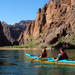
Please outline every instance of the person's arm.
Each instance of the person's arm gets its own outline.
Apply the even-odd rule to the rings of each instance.
[[[59,53],[57,58],[53,60],[57,61],[61,59],[62,55]]]
[[[57,61],[60,59],[58,57],[55,59],[53,60]]]
[[[39,57],[38,55],[38,58],[42,58],[42,56],[43,52]]]
[[[41,58],[43,56],[38,56],[38,58]]]

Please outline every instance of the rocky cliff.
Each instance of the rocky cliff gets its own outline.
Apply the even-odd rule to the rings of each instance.
[[[13,24],[15,25],[10,25],[9,27],[11,35],[14,40],[17,40],[22,32],[24,32],[25,28],[26,30],[27,25],[31,23],[31,20],[25,20],[27,21],[23,20],[18,23]]]
[[[11,43],[4,34],[3,27],[0,21],[0,46],[2,46],[13,45]]]
[[[33,21],[31,20],[23,20],[18,23],[15,23],[13,26],[18,28],[22,30],[25,30],[28,24],[29,24]]]
[[[17,40],[22,32],[24,32],[25,29],[25,30],[28,24],[30,24],[31,23],[31,20],[27,20],[25,21],[25,20],[20,21],[19,23],[15,23],[14,25],[9,25],[6,23],[5,22],[1,22],[3,28],[3,32],[4,34],[7,38],[12,43],[12,45],[14,45],[14,42],[15,44],[17,43],[18,44],[18,42]],[[15,42],[16,42],[16,43]]]
[[[13,44],[14,39],[11,37],[10,29],[8,24],[5,22],[1,22],[3,28],[3,32],[4,34],[11,43]]]
[[[19,40],[22,45],[22,43],[25,44],[29,43],[31,38],[36,41],[34,42],[36,43],[40,43],[45,45],[49,45],[48,46],[52,44],[55,44],[63,37],[67,39],[73,35],[75,37],[75,0],[50,0],[43,8],[39,8],[37,14],[37,16],[35,21],[32,21],[32,22],[27,28],[24,33],[20,36]],[[74,40],[73,43],[74,45],[75,43],[75,39],[74,37],[72,40]],[[69,42],[69,44],[71,40],[69,41],[64,40],[66,41],[64,42]]]

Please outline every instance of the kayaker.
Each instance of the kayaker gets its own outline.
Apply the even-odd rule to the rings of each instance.
[[[47,55],[46,48],[43,49],[42,57],[47,57]]]
[[[43,50],[42,54],[39,58],[43,57],[47,57],[47,54],[46,47],[44,47]]]
[[[63,48],[60,48],[60,53],[59,53],[57,58],[55,59],[56,61],[59,60],[68,59],[68,55],[65,53]]]

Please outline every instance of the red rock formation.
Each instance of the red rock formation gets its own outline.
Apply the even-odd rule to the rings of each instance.
[[[24,32],[25,28],[26,30],[27,25],[31,23],[33,21],[29,20],[23,20],[18,23],[13,24],[15,25],[8,25],[7,23],[3,22],[1,22],[2,24],[4,34],[10,42],[13,42],[11,43],[15,45],[15,40],[18,46],[18,41],[17,40],[22,32]]]
[[[52,43],[52,44],[57,42],[58,40],[58,38],[62,37],[60,36],[65,36],[69,34],[71,32],[75,33],[75,0],[50,0],[41,10],[41,8],[38,10],[36,20],[29,25],[25,31],[23,35],[24,42],[25,44],[29,42],[30,37],[34,37],[33,38],[37,44],[37,42],[48,44]]]

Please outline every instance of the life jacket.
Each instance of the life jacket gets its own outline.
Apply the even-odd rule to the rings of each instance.
[[[42,55],[42,57],[47,57],[47,53],[45,52],[43,52]]]
[[[66,53],[64,52],[62,52],[62,59],[68,59],[68,57]]]

